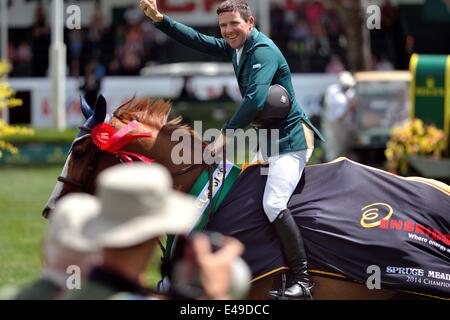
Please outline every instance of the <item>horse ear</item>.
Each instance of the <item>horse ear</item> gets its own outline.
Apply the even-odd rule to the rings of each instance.
[[[106,116],[107,108],[107,104],[106,100],[103,95],[100,95],[97,100],[94,109],[94,118],[96,123],[98,124],[104,122]]]
[[[92,110],[85,99],[83,98],[85,97],[80,96],[80,105],[82,113],[86,120],[87,119],[88,119],[94,114]]]

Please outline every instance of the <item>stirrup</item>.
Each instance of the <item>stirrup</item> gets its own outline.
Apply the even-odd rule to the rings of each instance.
[[[274,290],[269,292],[269,298],[273,300],[313,300],[312,292],[314,287],[314,283],[307,283],[299,281],[295,281],[289,288],[285,289],[285,283],[283,283],[282,287],[279,291]],[[298,292],[294,295],[289,292],[291,289],[295,291],[301,290],[301,292]]]

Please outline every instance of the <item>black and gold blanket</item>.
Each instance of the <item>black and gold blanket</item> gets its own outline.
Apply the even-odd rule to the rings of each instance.
[[[381,288],[398,289],[450,298],[450,190],[448,186],[432,180],[400,177],[344,159],[332,163],[306,167],[304,175],[289,203],[289,207],[303,235],[309,260],[309,266],[313,273],[333,276],[376,286],[378,274]],[[244,258],[250,266],[255,278],[267,274],[284,266],[283,256],[277,239],[263,211],[262,199],[266,177],[260,174],[260,167],[250,167],[238,178],[231,191],[208,225],[208,229],[235,236],[246,245]]]

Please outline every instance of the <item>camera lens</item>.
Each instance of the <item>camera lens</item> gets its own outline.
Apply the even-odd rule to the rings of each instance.
[[[216,252],[222,248],[224,244],[224,237],[222,234],[215,232],[207,232],[206,235],[207,235],[209,239],[211,244],[212,252]]]

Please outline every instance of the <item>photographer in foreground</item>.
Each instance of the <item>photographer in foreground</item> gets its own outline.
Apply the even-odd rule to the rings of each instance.
[[[196,219],[194,202],[190,197],[172,190],[172,180],[166,169],[159,165],[132,164],[116,166],[105,171],[98,177],[98,197],[101,204],[99,214],[87,223],[84,230],[85,235],[96,242],[103,252],[103,262],[92,271],[81,290],[69,292],[65,298],[79,300],[128,299],[168,299],[172,298],[158,295],[155,291],[145,286],[145,272],[157,246],[159,237],[167,233],[173,234],[186,232]],[[200,282],[203,288],[204,296],[195,298],[212,299],[228,299],[233,262],[243,251],[243,245],[235,239],[224,237],[223,247],[212,253],[208,239],[199,234],[192,241],[195,262],[200,271]]]

